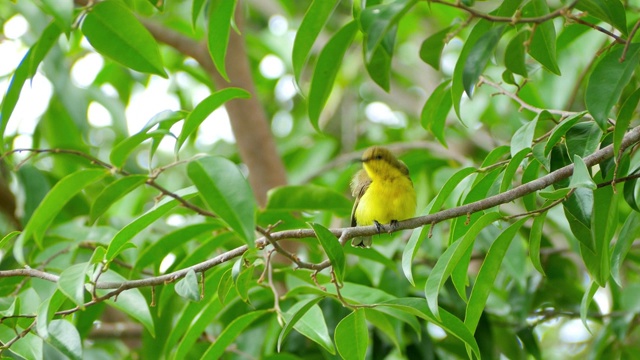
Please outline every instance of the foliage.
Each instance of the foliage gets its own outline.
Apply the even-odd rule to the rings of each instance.
[[[16,39],[3,32],[3,53],[11,44],[25,55],[1,76],[4,94],[0,116],[0,355],[29,359],[56,358],[253,358],[276,359],[573,358],[632,357],[639,349],[640,252],[636,240],[640,234],[636,108],[640,99],[638,74],[640,3],[619,0],[460,2],[442,0],[282,1],[19,0],[0,4],[0,18],[6,30],[15,19],[27,19],[28,29]],[[418,196],[419,217],[400,223],[398,232],[377,235],[375,227],[345,228],[352,203],[347,188],[361,150],[376,143],[388,146],[408,165]],[[344,246],[354,236],[376,235],[373,249]],[[221,140],[217,133],[227,113],[237,142]],[[154,114],[137,115],[143,94],[149,94]],[[27,95],[27,90],[44,84],[52,89],[44,99]],[[80,72],[89,59],[99,59],[96,74]],[[45,105],[44,111],[25,119],[24,108]],[[269,179],[286,168],[288,184]],[[265,135],[252,125],[254,120],[271,130]],[[259,184],[281,185],[265,194]],[[272,141],[278,152],[260,146]]]

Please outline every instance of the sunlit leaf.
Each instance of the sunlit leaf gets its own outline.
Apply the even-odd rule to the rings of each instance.
[[[342,283],[345,275],[346,259],[342,246],[336,237],[331,231],[319,224],[312,223],[311,225],[318,238],[319,241],[331,262],[334,271],[339,282]]]
[[[472,96],[473,88],[479,77],[486,66],[506,28],[504,26],[500,26],[491,29],[482,35],[473,46],[469,53],[464,66],[462,77],[462,81],[465,91],[470,98]]]
[[[220,334],[203,355],[201,359],[219,359],[226,349],[233,341],[236,338],[250,325],[259,318],[268,313],[266,310],[259,310],[244,314],[232,321]]]
[[[207,36],[209,52],[216,68],[222,77],[228,82],[229,78],[226,71],[226,67],[225,63],[231,28],[237,0],[213,0],[209,2],[208,23],[208,36]]]
[[[364,360],[366,353],[369,343],[369,336],[366,324],[365,314],[363,309],[357,309],[341,320],[336,327],[334,336],[337,349],[342,358],[348,360]]]
[[[187,273],[185,277],[180,280],[176,283],[175,288],[176,293],[182,297],[191,301],[200,301],[201,297],[200,291],[200,287],[198,283],[197,277],[193,269],[190,269]]]

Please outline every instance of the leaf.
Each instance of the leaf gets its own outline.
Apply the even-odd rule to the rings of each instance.
[[[231,345],[234,339],[238,337],[244,330],[248,326],[259,318],[270,312],[266,310],[258,310],[240,316],[230,323],[220,334],[207,350],[202,357],[202,359],[219,359],[229,345]]]
[[[554,127],[544,147],[544,155],[548,156],[552,149],[565,135],[579,120],[583,118],[587,111],[583,111],[569,117],[565,119],[560,123]]]
[[[554,25],[552,21],[546,21],[536,25],[528,50],[530,55],[548,70],[557,75],[562,75],[557,63],[556,52],[556,34]],[[534,16],[543,16],[549,14],[549,8],[545,0],[532,0],[525,8],[524,15],[529,16],[529,12]]]
[[[504,62],[507,69],[513,73],[526,77],[528,76],[525,60],[525,42],[529,40],[530,35],[528,31],[521,31],[509,41],[504,54]]]
[[[346,258],[344,254],[343,248],[336,236],[331,233],[331,231],[319,224],[313,223],[311,225],[319,241],[326,253],[332,265],[333,270],[340,284],[343,282],[345,273],[346,262]]]
[[[426,102],[421,113],[421,123],[423,128],[430,131],[438,140],[443,146],[447,146],[444,132],[447,116],[452,108],[451,97],[450,81],[446,80],[437,87],[432,93]]]
[[[57,23],[58,27],[68,34],[70,31],[72,26],[73,18],[74,2],[71,0],[41,0],[44,10],[48,13],[52,15]]]
[[[489,61],[493,54],[499,41],[502,36],[506,26],[498,26],[486,32],[479,38],[470,51],[464,65],[462,76],[462,81],[465,91],[470,98],[472,97],[473,88],[479,77]]]
[[[437,32],[433,34],[422,42],[419,53],[420,58],[426,63],[432,66],[436,70],[440,70],[440,60],[443,49],[445,45],[445,41],[450,32],[453,27],[447,27],[442,30]]]
[[[167,79],[158,45],[153,37],[149,32],[137,19],[127,7],[116,1],[103,1],[93,6],[85,17],[81,25],[82,31],[89,42],[100,54],[107,56],[127,67],[137,71],[160,75]]]
[[[238,98],[250,98],[251,94],[243,89],[239,88],[229,87],[218,91],[202,100],[186,118],[180,134],[175,146],[175,152],[177,153],[187,139],[213,111],[229,101]]]
[[[392,308],[401,310],[424,319],[437,325],[455,337],[459,339],[471,349],[478,359],[480,358],[480,351],[477,343],[473,335],[461,320],[444,309],[440,309],[439,314],[439,318],[431,312],[429,308],[422,298],[399,298],[387,301],[378,305],[377,309],[380,310],[387,306]]]
[[[121,292],[117,297],[117,302],[112,299],[105,301],[111,306],[125,313],[143,325],[146,330],[150,333],[152,337],[155,337],[155,329],[153,319],[150,312],[149,307],[145,298],[138,288],[134,288]],[[101,275],[100,281],[121,283],[127,281],[124,277],[113,271],[109,270]],[[103,289],[97,289],[98,296],[103,296],[111,290]]]
[[[148,246],[142,249],[135,264],[135,269],[143,269],[152,264],[159,265],[162,260],[168,254],[177,247],[181,246],[198,236],[207,232],[212,234],[214,230],[218,229],[222,227],[222,223],[202,223],[184,226],[172,232],[165,235]]]
[[[38,245],[42,246],[42,240],[45,232],[55,217],[59,214],[61,210],[72,198],[89,185],[96,182],[109,174],[108,170],[102,169],[84,169],[66,176],[56,183],[56,184],[46,196],[38,207],[34,212],[29,222],[24,229],[24,240],[26,241],[33,237]]]
[[[178,281],[175,286],[175,290],[177,294],[186,299],[192,301],[197,302],[201,300],[200,288],[198,282],[197,277],[194,270],[190,269],[185,276],[185,277]]]
[[[618,113],[615,126],[613,142],[614,146],[614,155],[619,158],[622,140],[629,127],[634,114],[640,100],[640,88],[638,88],[627,98]]]
[[[197,20],[200,13],[205,2],[205,0],[194,0],[192,3],[191,20],[192,28],[195,30]]]
[[[521,165],[524,160],[531,152],[531,148],[525,148],[518,152],[510,161],[506,168],[505,168],[503,177],[500,188],[500,193],[504,192],[508,190],[515,175],[517,170]]]
[[[569,186],[571,188],[576,188],[580,187],[594,190],[598,187],[593,180],[585,163],[583,159],[579,155],[574,155],[574,169]]]
[[[118,231],[109,244],[106,255],[106,260],[109,262],[113,261],[122,251],[126,249],[132,238],[158,219],[166,214],[172,209],[179,204],[178,201],[172,198],[165,198],[155,206]],[[174,192],[185,200],[187,200],[195,196],[195,193],[193,187]]]
[[[517,130],[512,137],[511,142],[511,147],[510,151],[512,159],[514,157],[525,148],[531,148],[535,132],[535,130],[539,117],[538,116],[532,120],[526,123]]]
[[[487,300],[490,294],[508,248],[516,234],[527,219],[526,217],[519,220],[507,228],[498,236],[489,249],[478,274],[467,305],[465,317],[465,324],[471,333],[475,333],[481,316],[485,308]]]
[[[613,187],[603,187],[593,191],[594,200],[591,221],[591,232],[595,246],[595,254],[597,257],[597,264],[600,270],[596,272],[599,276],[594,275],[594,279],[601,287],[605,287],[609,281],[610,273],[610,243],[614,236],[618,223],[618,192],[614,193]],[[594,264],[586,264],[589,271],[593,269],[590,265]]]
[[[539,171],[541,167],[539,161],[535,159],[531,159],[522,174],[521,183],[524,184],[531,182],[539,177]],[[529,194],[522,197],[522,201],[527,211],[533,211],[537,209],[537,191]]]
[[[340,0],[314,0],[308,9],[296,33],[292,51],[292,64],[295,78],[299,81],[302,70],[306,63],[313,45],[318,36],[325,26],[330,16],[340,2]]]
[[[397,25],[387,32],[383,40],[368,59],[365,65],[367,71],[372,80],[384,90],[389,93],[390,89],[390,85],[391,65],[397,30]]]
[[[629,252],[635,240],[640,237],[640,212],[632,211],[626,219],[619,234],[611,253],[611,275],[615,282],[620,286],[622,286],[622,280],[620,274],[620,270],[625,258]]]
[[[38,307],[36,318],[36,326],[37,334],[42,338],[47,340],[49,336],[49,332],[48,328],[49,324],[54,317],[56,312],[60,307],[68,298],[60,291],[56,290],[51,296],[43,301]],[[13,313],[9,314],[1,314],[7,316],[13,315]]]
[[[256,202],[252,192],[246,180],[236,165],[229,160],[219,157],[203,157],[189,163],[187,167],[187,172],[189,177],[197,187],[200,194],[210,208],[236,232],[250,247],[254,246],[255,217]]]
[[[237,0],[211,0],[209,4],[208,35],[208,48],[214,64],[221,76],[228,82],[230,81],[226,71],[225,61],[227,49],[229,42],[231,25],[233,24],[235,11]]]
[[[72,265],[64,270],[60,275],[57,285],[59,290],[83,310],[84,310],[84,300],[85,284],[86,272],[88,267],[88,263],[81,263]]]
[[[328,99],[344,56],[348,48],[351,44],[358,30],[358,23],[353,20],[339,30],[327,43],[320,53],[312,76],[308,101],[308,112],[311,123],[316,130],[319,130],[318,122],[322,111]]]
[[[595,67],[589,78],[585,98],[586,107],[598,124],[602,130],[606,130],[608,123],[608,118],[611,110],[618,101],[623,90],[630,80],[637,66],[640,59],[640,44],[631,44],[628,49],[625,61],[621,63],[619,60],[623,54],[624,46],[617,46],[600,60]]]
[[[309,184],[310,185],[291,185],[279,187],[269,190],[266,210],[271,210],[292,212],[297,211],[334,211],[339,217],[348,216],[351,211],[352,203],[342,194],[332,189],[326,187]]]
[[[600,145],[603,132],[595,123],[591,122],[589,123],[579,123],[570,128],[567,132],[566,137],[566,145],[569,156],[578,155],[584,158],[585,157],[590,155],[596,151]]]
[[[539,215],[534,218],[529,237],[529,257],[535,269],[539,272],[544,276],[546,275],[542,266],[540,258],[540,251],[541,245],[542,233],[547,213],[546,211]],[[547,202],[544,206],[548,206]]]
[[[237,291],[241,299],[245,302],[249,303],[249,292],[251,285],[255,285],[257,283],[254,281],[252,281],[255,267],[252,265],[243,270],[238,274],[236,278],[234,278]]]
[[[588,324],[587,319],[588,311],[591,304],[594,296],[599,287],[596,282],[592,282],[587,292],[584,293],[581,303],[580,308],[580,317],[584,326],[591,334],[591,330]]]
[[[582,0],[576,3],[576,8],[582,11],[586,11],[590,15],[612,25],[626,36],[628,32],[627,27],[626,12],[623,4],[618,0]]]
[[[140,132],[124,139],[115,145],[112,149],[110,155],[110,160],[112,164],[118,168],[122,168],[130,154],[143,142],[151,138],[161,139],[165,135],[169,134],[169,130],[162,130],[148,131],[144,130]]]
[[[4,133],[7,125],[18,101],[23,87],[27,79],[34,76],[39,65],[52,47],[56,42],[62,32],[57,23],[53,22],[47,26],[38,40],[30,49],[23,58],[12,76],[10,84],[2,101],[0,113],[0,149],[3,148]]]
[[[342,319],[336,327],[334,336],[337,349],[342,358],[346,360],[364,360],[369,343],[369,336],[365,316],[364,309],[357,309]]]
[[[388,33],[394,31],[399,21],[417,2],[417,0],[397,0],[391,3],[369,6],[364,9],[360,15],[360,23],[362,30],[365,35],[365,60],[369,62],[377,49],[386,41],[388,41]]]
[[[432,225],[426,225],[413,231],[409,240],[404,248],[402,258],[402,266],[403,272],[405,276],[412,286],[415,286],[415,282],[413,278],[413,261],[421,245],[424,240],[428,235]]]
[[[321,346],[328,352],[333,355],[335,355],[335,348],[329,333],[321,308],[316,304],[311,307],[307,313],[303,315],[301,319],[294,325],[294,329],[301,334]],[[284,313],[285,319],[287,319],[288,315]]]
[[[430,212],[431,214],[440,211],[446,200],[459,184],[470,175],[476,172],[476,169],[472,167],[468,167],[460,170],[450,177],[440,190],[437,195]]]
[[[324,298],[322,297],[314,297],[309,299],[296,302],[283,316],[285,318],[286,322],[279,334],[277,344],[277,351],[280,352],[282,343],[288,334],[306,313],[321,300]]]
[[[66,320],[53,320],[49,323],[48,330],[49,336],[47,341],[62,353],[72,359],[83,359],[82,342],[79,333],[75,326]]]
[[[13,239],[21,233],[20,231],[12,231],[5,235],[0,241],[0,250],[3,250],[5,245],[7,244]]]
[[[147,175],[130,175],[119,179],[110,184],[103,189],[92,204],[90,214],[90,223],[92,223],[112,206],[116,202],[123,197],[128,194],[148,180]]]
[[[484,215],[470,228],[465,236],[451,244],[443,254],[439,258],[426,281],[425,288],[425,294],[429,309],[435,316],[439,318],[438,298],[440,290],[460,260],[474,242],[477,235],[483,228],[503,217],[497,212],[491,212]]]

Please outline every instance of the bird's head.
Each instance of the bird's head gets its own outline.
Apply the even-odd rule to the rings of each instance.
[[[386,148],[374,146],[366,150],[363,154],[361,160],[367,173],[372,179],[379,178],[393,177],[402,175],[407,176],[409,173],[407,166],[403,162],[399,160]]]

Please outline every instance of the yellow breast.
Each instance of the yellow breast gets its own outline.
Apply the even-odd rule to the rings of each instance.
[[[397,177],[382,179],[374,179],[360,201],[355,212],[355,217],[358,225],[364,226],[373,224],[374,220],[382,224],[388,224],[393,220],[401,221],[415,216],[416,202],[416,194],[410,179],[405,176],[399,176]]]

